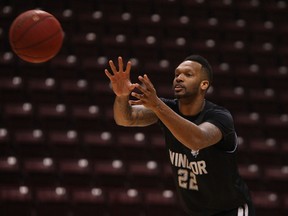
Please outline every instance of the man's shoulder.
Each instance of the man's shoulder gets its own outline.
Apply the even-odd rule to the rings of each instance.
[[[219,105],[216,104],[210,101],[206,101],[205,109],[204,114],[207,117],[212,117],[214,118],[218,116],[219,117],[223,119],[227,119],[228,120],[233,121],[233,116],[229,110],[223,106]]]
[[[221,112],[229,114],[231,114],[229,110],[223,106],[219,105],[208,100],[206,100],[206,104],[205,107],[206,111],[210,111]]]

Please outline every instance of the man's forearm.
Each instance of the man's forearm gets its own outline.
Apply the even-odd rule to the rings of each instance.
[[[203,133],[199,127],[193,123],[187,120],[176,113],[170,108],[161,101],[160,100],[156,108],[155,106],[154,112],[163,123],[171,132],[175,137],[178,140],[183,144],[189,148],[193,150],[198,150],[202,147],[201,144],[203,143],[204,137]]]
[[[122,97],[116,96],[114,103],[114,116],[115,122],[119,125],[125,126],[129,125],[130,119],[131,121],[132,109],[129,103],[129,96],[120,96]]]

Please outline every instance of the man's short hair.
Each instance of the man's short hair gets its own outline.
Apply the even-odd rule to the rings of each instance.
[[[184,61],[191,60],[189,61],[194,61],[200,64],[201,64],[201,65],[204,69],[204,70],[207,74],[209,80],[210,86],[213,80],[213,73],[212,68],[209,62],[208,61],[208,60],[201,56],[196,54],[192,54],[194,55],[191,55],[185,58]]]

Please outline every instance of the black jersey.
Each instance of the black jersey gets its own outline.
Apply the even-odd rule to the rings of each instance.
[[[237,136],[234,127],[233,119],[229,111],[224,108],[206,100],[205,106],[201,112],[195,116],[184,116],[179,112],[177,99],[171,100],[162,98],[163,102],[180,115],[185,118],[198,125],[204,122],[210,122],[219,128],[223,135],[222,140],[218,143],[196,152],[192,151],[177,140],[160,120],[159,123],[164,132],[167,151],[170,160],[177,189],[181,203],[188,214],[192,216],[209,216],[231,209],[236,208],[247,202],[250,198],[248,190],[242,179],[239,175],[235,158],[235,153],[237,146]],[[191,140],[193,139],[193,135],[191,135]]]

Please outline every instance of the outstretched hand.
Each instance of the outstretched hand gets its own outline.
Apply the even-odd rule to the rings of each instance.
[[[136,84],[132,84],[130,80],[131,63],[129,60],[127,63],[125,70],[124,70],[122,57],[118,57],[118,70],[117,70],[115,65],[112,60],[109,61],[109,65],[113,73],[112,75],[107,69],[105,69],[105,73],[108,78],[110,79],[114,93],[118,96],[129,96],[132,90],[135,88]]]
[[[147,108],[151,109],[152,110],[156,108],[157,108],[160,99],[158,97],[156,93],[156,91],[152,83],[146,74],[143,76],[139,76],[138,78],[142,85],[141,85],[138,83],[135,84],[135,86],[141,93],[132,92],[131,95],[139,100],[131,100],[128,102],[132,105],[143,105]]]

